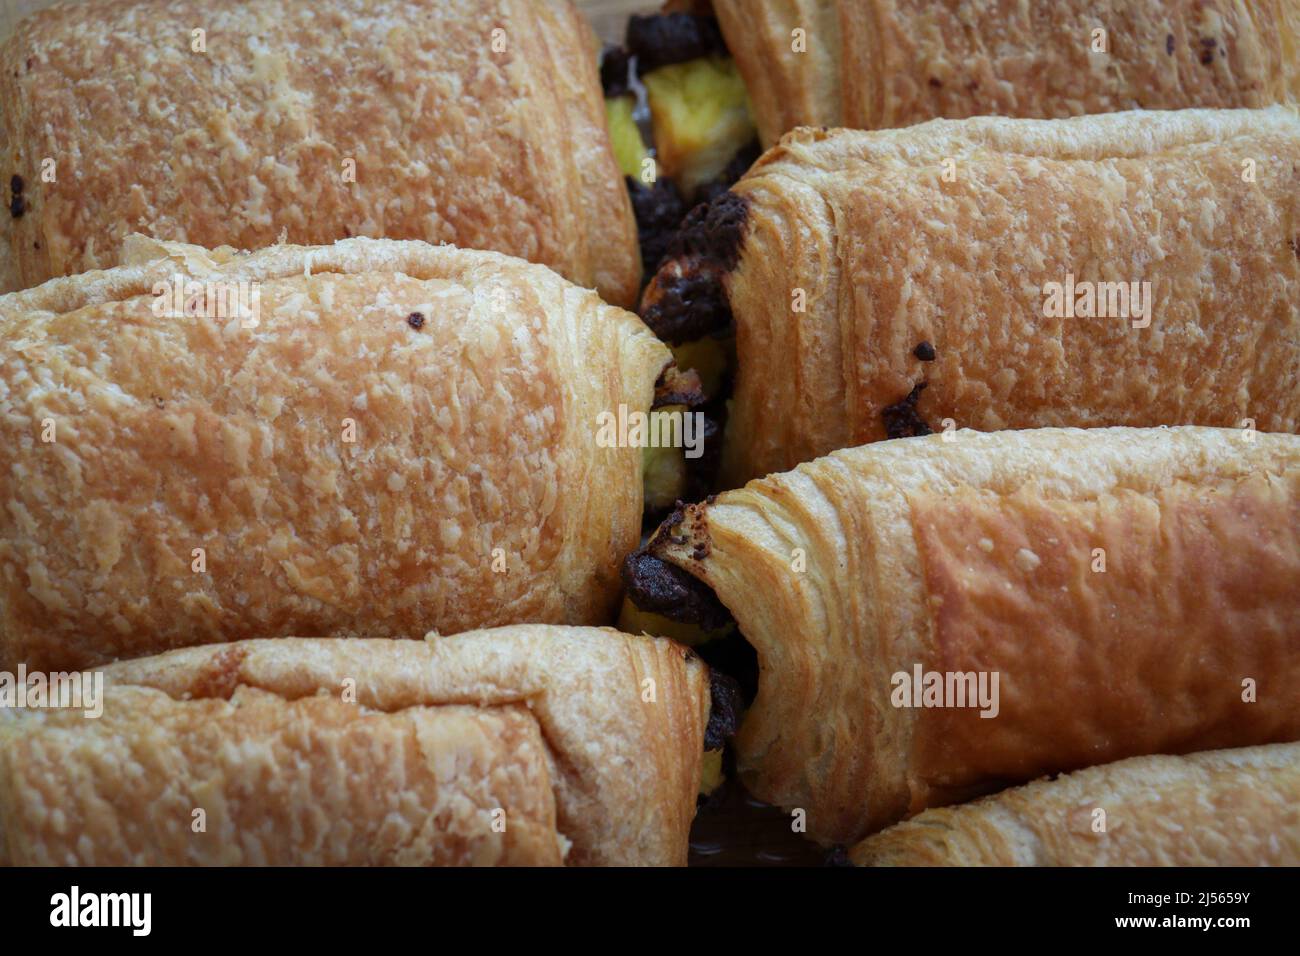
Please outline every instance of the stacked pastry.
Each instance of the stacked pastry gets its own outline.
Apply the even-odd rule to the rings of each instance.
[[[648,611],[718,627],[729,617],[758,653],[757,688],[736,740],[740,773],[758,797],[806,815],[807,831],[823,843],[850,843],[914,813],[911,834],[928,834],[926,811],[1040,777],[1128,757],[1290,741],[1300,738],[1295,688],[1300,672],[1300,438],[1181,426],[1177,428],[1039,429],[899,439],[837,452],[680,510],[627,565],[632,600]],[[1208,817],[1195,797],[1159,789],[1164,774],[1130,760],[1126,772],[1149,788],[1136,793],[1105,774],[1038,785],[1006,815],[1004,797],[982,815],[1025,841],[988,861],[1178,860],[1179,824],[1222,827],[1200,847],[1232,842],[1261,862],[1296,862],[1295,748],[1262,756],[1256,772],[1277,787],[1277,798],[1255,802],[1240,795],[1254,787],[1225,769],[1205,780],[1192,766],[1169,776],[1222,801]],[[956,812],[936,821],[940,829],[958,829],[981,816]],[[1060,822],[1077,837],[1067,854],[1048,832]],[[864,858],[902,860],[909,842],[897,836],[890,853]],[[934,861],[938,841],[929,841],[916,858]],[[1053,806],[1063,815],[1040,820],[1029,812]],[[1147,806],[1163,797],[1167,822]]]
[[[543,268],[498,255],[389,240],[354,239],[319,248],[280,246],[251,255],[143,240],[122,264],[0,298],[4,443],[14,451],[0,479],[7,505],[0,541],[0,658],[9,673],[49,674],[143,657],[104,668],[100,720],[67,710],[0,710],[0,860],[11,863],[684,863],[712,698],[707,671],[693,654],[669,642],[587,627],[514,626],[441,639],[437,632],[530,622],[580,626],[608,621],[620,557],[636,544],[641,512],[638,450],[597,447],[589,420],[612,402],[646,408],[668,353],[637,320]],[[211,315],[213,290],[256,287],[259,301],[247,314]],[[173,281],[184,284],[185,313],[165,310]]]
[[[11,294],[0,297],[0,430],[9,453],[0,472],[0,669],[22,688],[0,708],[0,862],[12,864],[684,864],[706,741],[716,754],[727,719],[700,658],[672,642],[611,631],[621,559],[638,544],[643,500],[641,449],[597,442],[597,416],[622,407],[646,415],[672,356],[635,316],[601,300],[630,304],[640,276],[630,207],[605,131],[591,33],[571,3],[419,3],[383,0],[218,5],[114,0],[38,13],[3,47],[3,141],[13,167],[3,270]],[[40,694],[84,667],[85,709],[39,705]]]
[[[916,263],[951,263],[945,306],[970,310],[952,321],[1000,320],[998,299],[1011,284],[1002,270],[1019,268],[1018,251],[995,263],[990,248],[1006,228],[1023,230],[1040,221],[994,223],[990,209],[960,206],[971,179],[956,163],[955,150],[971,135],[992,137],[979,169],[989,171],[1018,149],[1018,137],[1082,136],[1103,154],[1127,137],[1141,146],[1142,129],[1045,126],[1035,134],[1020,126],[1000,144],[991,126],[898,138],[844,138],[826,128],[891,129],[931,120],[991,115],[1053,119],[1142,109],[1257,108],[1295,101],[1299,82],[1293,52],[1300,34],[1300,5],[1293,0],[1208,5],[1197,0],[1123,0],[1100,7],[1082,0],[1012,5],[997,0],[778,0],[668,0],[663,16],[631,16],[621,44],[607,49],[602,66],[612,136],[631,192],[648,277],[670,262],[642,303],[641,315],[702,383],[698,410],[719,434],[727,421],[746,445],[771,441],[772,449],[745,448],[729,437],[724,462],[715,454],[678,466],[676,482],[655,482],[651,502],[699,499],[712,483],[724,488],[876,436],[857,419],[893,405],[891,437],[930,427],[911,414],[916,403],[932,406],[937,394],[916,380],[937,344],[924,338],[887,344],[913,365],[874,380],[886,393],[842,409],[837,389],[806,389],[806,378],[848,378],[836,363],[856,361],[851,342],[810,340],[828,333],[827,321],[791,322],[793,313],[838,307],[826,279],[863,270],[866,248],[857,250],[853,270],[828,268],[829,243],[810,241],[835,211],[876,218],[925,214],[908,225],[926,236],[910,253]],[[1069,217],[1074,245],[1110,221],[1117,198],[1095,182],[1031,186],[1032,167],[1006,169],[994,190],[1032,189],[1035,201],[1021,215]],[[794,274],[766,287],[718,280],[734,269],[744,203],[775,182],[755,176],[764,170],[789,182],[779,220],[775,202],[767,202],[747,234],[748,260],[779,261]],[[931,154],[901,160],[900,196],[879,176],[871,203],[853,204],[848,196],[863,165],[879,163],[886,147]],[[1023,427],[1019,419],[988,408],[945,417],[982,427]],[[916,169],[948,187],[948,206],[918,204]],[[752,349],[754,337],[772,338],[775,369],[735,350]],[[734,194],[724,192],[759,157],[760,147],[777,148]],[[780,137],[800,126],[799,143],[830,140],[809,156]],[[1090,260],[1078,258],[1055,281],[1109,279],[1081,274]],[[1080,375],[1058,399],[1067,407],[1091,384]],[[998,386],[1004,394],[1020,388],[1017,369],[1004,369]],[[958,249],[974,215],[983,216],[973,248]],[[1122,271],[1127,264],[1099,248],[1092,261]],[[1092,424],[1067,414],[1026,424]],[[983,275],[985,288],[961,292],[953,284]],[[848,143],[876,142],[870,153],[851,158]],[[735,303],[739,284],[765,304]],[[765,319],[731,320],[735,309],[761,311]],[[870,255],[887,259],[898,252],[888,239]],[[1208,420],[1238,425],[1225,408]],[[1154,418],[1161,422],[1206,421],[1204,416]],[[858,237],[866,222],[854,222],[840,234]],[[1206,147],[1233,134],[1207,131]],[[938,351],[938,362],[955,361],[955,352]],[[1184,154],[1168,173],[1196,160]],[[814,185],[814,166],[827,175]]]
[[[742,777],[755,795],[806,818],[807,831],[822,844],[852,844],[855,863],[1300,863],[1300,695],[1300,311],[1295,224],[1300,123],[1292,107],[1123,111],[1134,107],[1259,106],[1293,99],[1297,4],[1236,5],[1208,19],[1191,3],[1116,4],[1097,38],[1084,3],[1008,11],[1000,4],[864,3],[713,5],[748,86],[768,150],[730,190],[691,212],[642,298],[642,317],[685,359],[710,340],[726,342],[729,366],[713,399],[727,409],[718,496],[677,509],[623,569],[631,598],[623,618],[694,642],[707,659],[735,658],[737,634],[757,651],[735,752]],[[800,32],[839,39],[791,52]],[[787,129],[801,123],[896,129]]]
[[[1300,386],[1299,121],[1292,107],[1297,4],[1114,3],[1099,29],[1086,4],[882,3],[671,3],[667,15],[636,19],[598,69],[593,33],[569,0],[259,0],[215,7],[186,0],[99,0],[41,11],[0,48],[0,139],[13,166],[0,260],[0,495],[0,668],[27,705],[0,707],[0,862],[66,864],[683,864],[696,801],[736,723],[733,671],[748,706],[733,749],[744,784],[860,863],[1300,863]],[[704,456],[604,439],[601,419],[693,410],[706,417]],[[95,697],[74,710],[44,693],[78,670]],[[642,545],[643,516],[672,511]]]

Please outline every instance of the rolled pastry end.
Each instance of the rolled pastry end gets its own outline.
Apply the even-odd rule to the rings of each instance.
[[[728,740],[735,735],[738,728],[742,705],[739,686],[735,680],[727,675],[710,670],[710,703],[709,716],[704,735],[704,747],[706,751],[720,751]]]
[[[746,707],[753,702],[759,690],[759,674],[764,665],[763,652],[776,650],[753,645],[738,625],[739,614],[721,600],[703,563],[711,551],[711,540],[704,514],[715,498],[711,496],[699,504],[679,504],[661,524],[645,547],[627,556],[621,569],[626,598],[619,628],[626,630],[643,629],[701,649],[712,667],[738,679],[740,697]],[[642,628],[629,627],[627,622],[642,622]]]
[[[693,625],[706,632],[725,627],[732,619],[730,612],[724,607],[707,584],[654,553],[655,543],[646,548],[630,554],[624,563],[622,572],[629,599],[639,610],[660,615],[676,622]],[[680,509],[660,527],[666,526],[679,514]]]
[[[705,584],[684,571],[643,549],[629,555],[623,564],[622,574],[627,593],[619,622],[619,630],[665,636],[685,645],[718,647],[726,639],[738,640],[731,615]],[[705,732],[700,791],[701,796],[708,796],[723,783],[722,755],[726,744],[738,731],[745,704],[745,695],[739,682],[732,676],[710,667],[710,714]]]
[[[1293,810],[1300,798],[1300,744],[1291,743],[1173,756],[1136,757],[1021,786],[968,804],[928,810],[859,843],[848,854],[856,865],[893,866],[1111,866],[1296,865],[1300,860],[1300,819]]]
[[[626,607],[619,626],[627,631],[626,620],[652,618],[660,627],[646,626],[651,633],[665,633],[701,649],[716,675],[721,671],[736,677],[734,695],[725,698],[715,692],[713,705],[719,714],[744,714],[735,728],[738,770],[753,794],[766,802],[791,810],[796,804],[784,798],[797,790],[792,784],[755,779],[749,771],[752,737],[766,733],[769,722],[754,719],[774,710],[763,701],[787,693],[784,681],[797,678],[802,663],[774,636],[782,631],[779,622],[766,619],[766,602],[745,599],[756,589],[775,585],[768,568],[741,570],[743,564],[725,559],[733,543],[725,533],[720,538],[709,525],[710,509],[722,505],[714,496],[696,504],[680,504],[662,523],[647,545],[627,557],[622,568]],[[736,576],[755,571],[762,580]]]
[[[736,602],[735,608],[726,604],[706,562],[714,548],[707,517],[708,509],[717,501],[716,496],[709,496],[697,504],[679,504],[661,523],[647,544],[626,558],[621,571],[626,595],[624,617],[651,617],[665,624],[674,639],[694,646],[730,644],[721,668],[732,671],[739,679],[745,704],[751,704],[759,691],[759,674],[775,661],[765,659],[765,654],[779,654],[779,648],[761,647],[748,639],[742,618],[749,606]]]

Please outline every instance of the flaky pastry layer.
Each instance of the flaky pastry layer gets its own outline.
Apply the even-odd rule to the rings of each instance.
[[[77,710],[0,710],[0,865],[684,865],[710,700],[707,670],[692,653],[666,640],[635,637],[611,630],[528,625],[414,641],[277,639],[180,650],[107,667],[102,717],[87,719]]]
[[[281,246],[248,255],[140,240],[125,255],[134,264],[57,280],[0,299],[0,441],[8,450],[0,484],[0,664],[76,668],[187,645],[283,635],[411,637],[509,623],[605,624],[619,596],[618,564],[639,539],[642,501],[640,450],[598,444],[598,416],[621,405],[644,412],[670,354],[637,319],[540,267],[503,256],[411,242],[356,239],[316,248]],[[204,284],[193,301],[199,311],[213,312],[240,287],[261,299],[255,318],[168,315],[171,288],[177,278]]]
[[[198,0],[102,0],[93,4],[62,4],[29,17],[0,49],[0,146],[7,161],[2,181],[21,176],[25,209],[20,219],[6,214],[0,245],[0,292],[27,287],[52,277],[114,266],[123,237],[137,231],[167,240],[255,249],[280,241],[319,245],[352,236],[416,239],[498,251],[543,263],[625,307],[635,302],[641,270],[631,205],[610,147],[596,63],[596,38],[570,0],[257,0],[215,4]]]
[[[797,131],[764,156],[733,189],[749,204],[739,263],[723,280],[736,325],[737,376],[722,468],[732,487],[837,449],[888,437],[891,414],[914,430],[1176,425],[1254,426],[1267,431],[1300,431],[1300,263],[1294,226],[1300,218],[1300,120],[1287,108],[1269,110],[1137,112],[1052,121],[977,118],[874,133]]]
[[[796,126],[830,126],[875,129],[901,127],[939,117],[958,118],[981,115],[1052,118],[1138,109],[1250,108],[1294,101],[1297,85],[1296,47],[1300,40],[1300,5],[1293,0],[1253,0],[1249,3],[1194,0],[1054,0],[1047,4],[1008,0],[712,0],[726,40],[745,79],[765,146]]]
[[[1300,437],[1187,427],[1167,429],[1046,429],[984,434],[966,430],[846,449],[686,509],[679,523],[661,528],[650,549],[711,586],[760,656],[759,693],[736,738],[739,770],[756,796],[783,807],[806,809],[808,833],[826,843],[849,842],[927,807],[955,802],[1043,775],[1136,755],[1280,742],[1300,738],[1295,688],[1300,680]],[[926,699],[924,683],[932,673],[942,679],[943,695]]]
[[[1300,744],[1277,744],[1179,756],[1137,757],[1016,788],[966,805],[929,810],[863,841],[850,851],[850,858],[861,866],[1300,866]]]

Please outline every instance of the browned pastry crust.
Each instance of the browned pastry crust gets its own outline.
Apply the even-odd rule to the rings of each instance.
[[[597,446],[597,415],[622,405],[645,412],[670,354],[638,320],[542,267],[490,253],[387,240],[352,239],[325,247],[274,247],[248,256],[143,240],[127,257],[142,263],[57,280],[0,299],[0,335],[7,345],[0,366],[0,444],[8,450],[0,487],[0,664],[74,668],[194,644],[283,635],[408,637],[516,622],[607,623],[619,596],[618,564],[641,534],[641,450]],[[155,314],[154,283],[170,283],[175,273],[211,284],[257,283],[260,323]]]
[[[1300,219],[1300,120],[1287,108],[1265,110],[1136,112],[1050,121],[977,118],[874,133],[797,131],[764,156],[734,190],[748,206],[738,263],[721,279],[736,323],[737,378],[723,461],[724,479],[733,486],[840,448],[886,438],[891,414],[903,433],[956,426],[985,430],[1053,426],[1254,425],[1268,431],[1300,431],[1300,268],[1295,225]],[[1048,284],[1069,282],[1150,284],[1151,316],[1084,317],[1049,315]],[[713,265],[690,254],[664,266],[646,300]],[[933,348],[932,362],[917,357],[922,342]]]
[[[1205,866],[1300,865],[1300,744],[1277,744],[1188,755],[1139,757],[1084,770],[1053,780],[1043,780],[962,806],[929,810],[863,841],[850,851],[850,860],[860,865],[893,866]]]
[[[1140,754],[1270,743],[1300,738],[1294,688],[1300,685],[1300,437],[1191,427],[1167,429],[1047,429],[985,434],[966,430],[846,449],[686,509],[678,525],[661,528],[650,549],[711,587],[760,656],[760,687],[736,741],[739,766],[752,791],[768,803],[807,810],[808,833],[825,842],[850,842],[909,814],[1043,775]],[[894,674],[999,674],[999,712],[987,719],[976,708],[896,706]],[[1256,701],[1245,701],[1244,680],[1254,681]]]
[[[279,241],[318,245],[351,236],[415,239],[500,251],[545,264],[621,306],[634,303],[641,270],[631,206],[609,143],[595,57],[596,39],[585,19],[568,0],[100,0],[92,4],[67,4],[33,15],[0,50],[0,144],[7,162],[2,181],[22,176],[25,213],[5,216],[6,234],[0,240],[0,292],[26,287],[56,276],[115,265],[123,236],[136,230],[162,239],[254,249]],[[192,50],[194,28],[206,29],[205,53]],[[43,181],[41,163],[55,161],[57,181]],[[344,178],[346,161],[356,161],[354,182]]]
[[[188,649],[107,667],[103,716],[92,720],[70,710],[0,711],[0,864],[445,865],[487,864],[684,865],[710,701],[707,670],[692,653],[666,640],[634,637],[611,630],[530,625],[415,641],[279,639]],[[206,816],[204,832],[193,829],[197,808]]]
[[[901,127],[930,119],[992,115],[1051,118],[1137,109],[1260,107],[1295,100],[1297,68],[1295,46],[1300,40],[1300,5],[1293,0],[1109,0],[1054,0],[1046,4],[1013,0],[713,0],[728,45],[746,81],[764,145],[772,145],[782,133],[798,126],[834,126],[870,129]],[[1105,53],[1094,52],[1094,29],[1105,29]],[[795,29],[804,30],[806,52],[794,52]]]

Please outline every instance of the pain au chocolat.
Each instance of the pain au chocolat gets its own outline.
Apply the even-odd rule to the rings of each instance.
[[[1192,425],[1300,430],[1300,265],[1295,226],[1300,217],[1300,119],[1288,108],[1262,110],[1130,112],[1052,121],[976,118],[880,132],[801,130],[764,155],[731,191],[694,214],[643,298],[642,315],[661,336],[675,343],[721,333],[735,321],[735,385],[721,462],[724,487],[785,469],[841,447],[940,429]]]
[[[619,597],[618,563],[639,541],[642,510],[642,449],[599,444],[597,418],[624,406],[646,412],[670,354],[640,321],[542,267],[496,254],[408,241],[353,239],[322,247],[280,246],[249,254],[140,240],[126,256],[132,264],[60,279],[1,298],[0,442],[9,450],[0,493],[0,664],[78,668],[182,646],[282,635],[404,637],[512,623],[607,624]],[[217,315],[234,287],[248,290],[247,316]],[[178,282],[184,285],[187,314],[170,314]]]
[[[0,50],[0,142],[13,195],[0,244],[0,292],[29,287],[52,277],[113,266],[128,232],[213,247],[261,248],[277,241],[313,245],[354,236],[423,240],[502,252],[548,265],[580,285],[597,288],[612,303],[630,307],[638,293],[641,267],[631,206],[608,139],[592,29],[570,0],[461,0],[452,4],[408,0],[256,0],[215,4],[199,0],[106,0],[89,5],[59,5],[27,17]]]
[[[0,865],[684,865],[711,702],[709,672],[694,654],[666,640],[635,637],[607,629],[529,625],[413,641],[276,639],[190,648],[107,667],[102,715],[92,720],[73,710],[0,710]]]
[[[964,805],[928,810],[861,842],[848,854],[855,864],[875,866],[1300,866],[1300,744],[1290,743],[1172,756],[1144,756],[1089,768],[1051,780],[1045,779]]]
[[[1181,426],[1167,429],[1046,429],[982,433],[967,430],[846,449],[678,511],[629,565],[630,599],[663,615],[696,616],[718,601],[759,655],[758,693],[736,737],[737,767],[753,793],[770,804],[806,810],[808,833],[825,843],[849,843],[909,815],[1054,773],[1137,755],[1263,744],[1300,739],[1295,689],[1300,682],[1300,436]]]
[[[1293,0],[1252,0],[1249,4],[1195,0],[1113,0],[1103,5],[1083,0],[1025,3],[994,0],[712,0],[725,40],[744,76],[765,146],[798,125],[876,129],[906,126],[934,118],[985,115],[1050,118],[1138,109],[1250,108],[1295,101],[1298,70],[1294,49],[1300,40],[1300,5]]]

